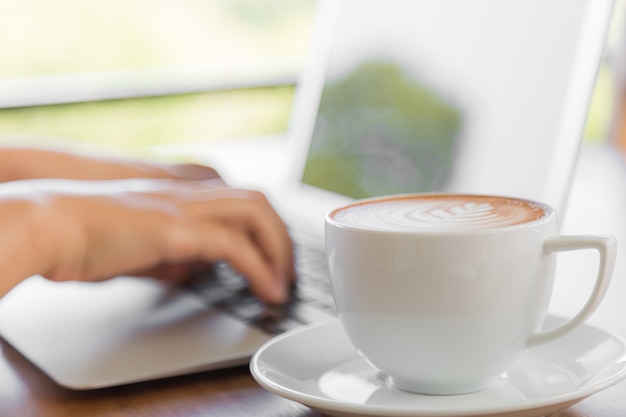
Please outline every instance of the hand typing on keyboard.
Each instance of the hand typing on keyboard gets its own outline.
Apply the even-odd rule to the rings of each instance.
[[[100,281],[120,275],[150,276],[163,280],[179,281],[197,265],[226,261],[236,270],[247,278],[249,288],[255,296],[269,303],[283,303],[287,297],[287,288],[294,278],[293,251],[290,237],[284,224],[265,197],[259,192],[228,187],[211,168],[193,165],[162,165],[93,157],[33,149],[0,147],[0,222],[0,247],[5,261],[0,263],[3,276],[0,282],[0,296],[29,276],[40,275],[55,281]]]
[[[298,280],[291,285],[288,298],[282,303],[266,303],[254,296],[249,290],[246,280],[226,263],[217,263],[213,269],[200,272],[190,284],[190,288],[209,306],[217,307],[238,319],[255,325],[268,333],[275,334],[306,324],[317,322],[334,317],[336,313],[329,284],[326,261],[322,249],[302,246],[298,246],[296,252],[296,263],[298,271]]]

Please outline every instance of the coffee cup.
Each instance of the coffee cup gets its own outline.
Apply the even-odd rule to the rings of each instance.
[[[482,195],[434,194],[409,194],[361,200],[329,212],[325,218],[326,246],[332,290],[339,318],[348,336],[360,354],[400,389],[421,394],[462,394],[487,389],[504,381],[507,370],[530,348],[559,338],[583,323],[599,305],[608,287],[616,258],[616,243],[614,237],[604,235],[560,236],[556,210],[545,204],[518,198]],[[599,253],[599,265],[595,284],[587,301],[578,313],[555,328],[542,329],[553,287],[557,252],[592,248]]]

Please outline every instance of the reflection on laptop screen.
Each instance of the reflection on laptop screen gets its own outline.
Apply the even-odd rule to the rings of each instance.
[[[450,99],[419,79],[419,75],[409,71],[399,62],[372,57],[361,62],[352,70],[327,84],[323,92],[303,177],[305,183],[355,198],[361,198],[385,194],[439,190],[444,189],[450,178],[455,146],[462,121],[462,112]]]

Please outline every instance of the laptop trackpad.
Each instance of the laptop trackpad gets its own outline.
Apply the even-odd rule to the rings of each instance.
[[[268,340],[269,336],[205,305],[188,292],[170,289],[152,280],[129,277],[120,277],[102,283],[50,282],[36,275],[23,282],[0,301],[0,334],[19,351],[59,384],[74,389],[97,388],[247,363],[248,359],[261,344]]]

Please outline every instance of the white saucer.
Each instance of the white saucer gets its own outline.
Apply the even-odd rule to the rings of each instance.
[[[312,327],[297,329],[277,337],[264,345],[253,357],[250,365],[253,376],[265,389],[331,416],[443,417],[502,416],[515,412],[515,417],[531,417],[544,416],[566,408],[597,392],[617,383],[626,377],[626,346],[620,338],[587,324],[580,327],[558,341],[529,350],[516,366],[503,376],[502,384],[495,388],[477,393],[447,396],[433,396],[413,394],[396,389],[389,384],[386,377],[360,358],[337,320]],[[559,323],[561,319],[550,316],[547,320],[547,327]]]

